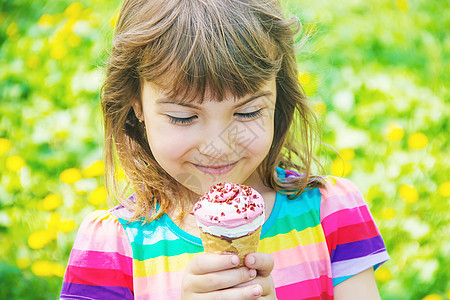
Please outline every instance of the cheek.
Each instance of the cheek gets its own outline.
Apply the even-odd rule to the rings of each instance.
[[[181,157],[189,150],[190,146],[190,138],[188,138],[192,135],[188,133],[183,130],[173,130],[173,126],[164,126],[156,124],[150,124],[147,128],[147,135],[151,150],[156,159],[160,162],[179,159]]]
[[[246,151],[258,158],[265,157],[270,148],[273,138],[273,127],[270,123],[268,124],[263,124],[255,122],[249,122],[244,124],[243,129],[243,133],[240,140],[238,141],[240,146],[246,149]]]

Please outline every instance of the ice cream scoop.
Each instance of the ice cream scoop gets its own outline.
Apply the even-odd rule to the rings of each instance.
[[[248,186],[226,182],[227,183],[219,183],[211,187],[209,191],[204,195],[200,199],[194,206],[193,211],[198,225],[201,230],[201,236],[205,252],[210,253],[235,253],[239,255],[241,259],[241,265],[243,264],[243,260],[248,253],[256,252],[260,235],[261,227],[265,220],[265,212],[264,201],[261,195],[254,189]]]

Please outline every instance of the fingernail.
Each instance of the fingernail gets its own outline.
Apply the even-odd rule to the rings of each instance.
[[[250,264],[251,265],[255,264],[256,261],[254,257],[252,256],[250,256],[248,260],[248,261]]]
[[[233,265],[237,265],[239,262],[239,258],[238,257],[233,255],[231,259],[231,261]]]
[[[258,296],[262,294],[262,290],[261,286],[257,285],[259,286],[255,286],[253,289],[253,294],[254,296]]]
[[[249,273],[250,278],[252,278],[256,277],[257,272],[255,271],[257,270],[251,269],[250,268]]]

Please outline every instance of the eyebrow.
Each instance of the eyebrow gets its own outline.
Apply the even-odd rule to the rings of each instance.
[[[200,106],[191,103],[187,103],[181,102],[167,98],[160,98],[156,100],[157,105],[158,104],[173,104],[192,108],[196,109],[200,109]],[[250,97],[242,102],[238,103],[233,106],[233,108],[237,108],[243,106],[248,103],[261,97],[273,95],[274,94],[270,91],[262,91],[260,92],[255,94]]]

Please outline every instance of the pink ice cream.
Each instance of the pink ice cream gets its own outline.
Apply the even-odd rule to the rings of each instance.
[[[196,217],[198,226],[205,232],[218,237],[223,236],[234,238],[250,234],[257,230],[265,222],[265,216],[264,201],[261,195],[257,191],[250,187],[242,185],[230,183],[220,183],[213,186],[194,206],[193,213]]]

